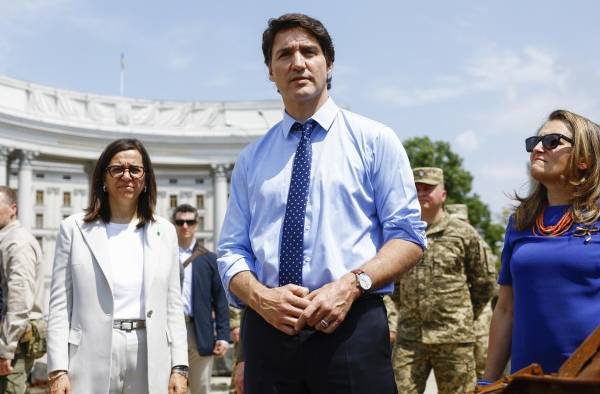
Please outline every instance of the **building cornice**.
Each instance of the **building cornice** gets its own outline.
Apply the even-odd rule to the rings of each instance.
[[[279,100],[217,102],[153,100],[99,95],[55,88],[17,80],[0,75],[0,145],[16,149],[34,149],[45,155],[87,159],[96,159],[100,151],[108,142],[120,138],[138,138],[144,143],[156,161],[173,164],[196,164],[232,161],[243,147],[261,136],[281,119],[283,106]]]
[[[7,122],[18,122],[36,127],[52,125],[61,130],[79,133],[87,131],[108,131],[128,134],[174,136],[259,136],[281,118],[282,104],[279,100],[249,101],[183,101],[153,100],[100,95],[54,88],[0,76],[0,113]]]

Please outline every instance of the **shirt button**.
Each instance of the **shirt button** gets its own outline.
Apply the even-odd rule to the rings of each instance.
[[[310,225],[305,225],[305,228],[304,228],[306,232],[310,231]]]
[[[305,258],[304,256],[304,261],[307,262],[307,263],[311,261],[311,258],[307,256]]]
[[[153,313],[153,311],[151,310],[147,312],[147,318],[151,318],[151,317]]]

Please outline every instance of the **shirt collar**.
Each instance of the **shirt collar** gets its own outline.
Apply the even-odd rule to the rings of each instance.
[[[328,131],[336,117],[340,107],[338,107],[330,96],[327,101],[318,109],[316,113],[312,115],[309,119],[313,119],[326,131]],[[288,138],[292,125],[298,121],[288,114],[285,110],[282,122],[282,129],[284,138]]]
[[[193,252],[196,242],[195,238],[188,248],[185,248],[179,247],[180,253],[187,253],[191,254]]]

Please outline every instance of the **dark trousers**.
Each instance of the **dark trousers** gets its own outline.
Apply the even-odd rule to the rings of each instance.
[[[308,327],[295,336],[289,336],[270,325],[252,309],[247,308],[242,328],[245,361],[244,388],[246,394],[397,394],[391,360],[391,350],[386,312],[382,299],[376,295],[369,295],[360,298],[354,303],[345,320],[332,334],[325,334]]]

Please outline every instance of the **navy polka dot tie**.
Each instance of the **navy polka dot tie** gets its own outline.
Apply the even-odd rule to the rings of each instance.
[[[310,137],[316,125],[315,120],[310,120],[303,125],[297,122],[291,128],[292,132],[301,131],[302,135],[295,154],[283,226],[283,230],[280,251],[279,284],[281,286],[291,283],[302,285],[303,244],[306,209],[310,179],[312,152]]]

